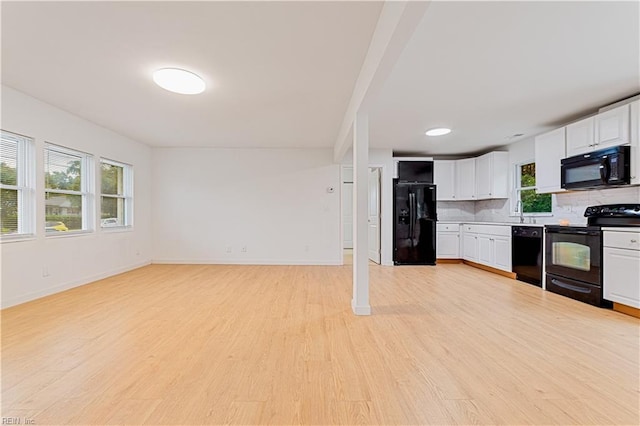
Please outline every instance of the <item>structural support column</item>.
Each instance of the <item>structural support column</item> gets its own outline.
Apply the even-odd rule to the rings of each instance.
[[[353,289],[352,310],[357,315],[371,315],[371,308],[369,302],[368,240],[368,189],[369,157],[369,131],[368,114],[358,112],[354,121],[353,132],[353,172],[354,178],[353,193],[353,241],[354,245],[353,254]]]

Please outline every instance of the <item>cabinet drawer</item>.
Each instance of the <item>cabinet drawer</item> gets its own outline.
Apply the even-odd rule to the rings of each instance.
[[[437,232],[459,232],[460,228],[460,224],[437,224]]]
[[[511,226],[507,225],[495,225],[473,224],[464,224],[463,227],[464,232],[469,233],[487,234],[494,236],[511,236]]]
[[[626,249],[631,249],[640,250],[640,232],[627,232],[605,231],[604,234],[604,246],[608,247]]]

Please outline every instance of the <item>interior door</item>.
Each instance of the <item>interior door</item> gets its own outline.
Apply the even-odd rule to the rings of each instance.
[[[378,264],[381,262],[380,245],[380,168],[369,168],[369,190],[368,227],[369,259]]]

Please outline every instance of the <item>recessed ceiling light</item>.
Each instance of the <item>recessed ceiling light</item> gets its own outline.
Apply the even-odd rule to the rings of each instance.
[[[452,131],[448,128],[435,128],[427,130],[425,134],[428,136],[439,136],[448,134]]]
[[[163,68],[154,72],[153,77],[154,82],[161,87],[169,91],[182,94],[198,94],[203,92],[206,86],[203,79],[194,73],[182,69],[172,68]]]

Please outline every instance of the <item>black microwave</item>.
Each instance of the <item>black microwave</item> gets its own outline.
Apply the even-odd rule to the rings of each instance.
[[[626,185],[630,184],[630,146],[618,146],[601,150],[566,158],[561,161],[561,187],[569,190],[574,189],[587,189],[605,187]]]

